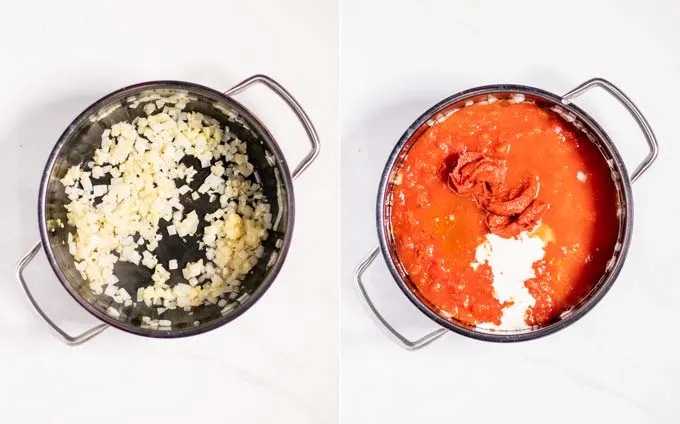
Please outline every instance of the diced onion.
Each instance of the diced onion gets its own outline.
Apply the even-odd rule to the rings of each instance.
[[[267,238],[272,219],[270,208],[259,185],[246,178],[254,172],[254,167],[248,160],[246,145],[215,120],[200,113],[183,111],[186,102],[172,96],[165,98],[156,96],[142,108],[147,116],[115,124],[102,132],[100,145],[90,162],[69,168],[61,180],[70,203],[65,204],[68,221],[76,230],[67,237],[69,252],[73,255],[75,267],[88,282],[93,293],[110,297],[115,303],[128,306],[141,301],[148,306],[161,305],[155,309],[159,315],[179,307],[189,311],[196,306],[210,304],[228,307],[229,299],[235,299],[241,281],[263,255],[262,242]],[[172,279],[169,270],[180,269],[179,259],[168,259],[168,271],[161,265],[155,252],[163,238],[161,222],[167,223],[166,234],[183,238],[197,236],[199,249],[205,251],[205,258],[183,264],[182,273],[185,281]],[[150,281],[140,281],[133,299],[126,289],[117,287],[119,280],[114,273],[114,266],[119,260],[152,269]],[[211,201],[218,199],[223,208],[201,217],[189,204],[181,204],[181,197],[189,193],[194,201],[205,193]],[[197,158],[203,168],[209,168],[210,172],[200,183],[196,192],[189,185],[198,174],[197,170],[179,162],[186,156]],[[170,320],[157,320],[144,316],[141,323],[148,327],[171,327]],[[117,318],[121,311],[111,305],[106,313]],[[202,234],[197,234],[201,221],[206,221]]]

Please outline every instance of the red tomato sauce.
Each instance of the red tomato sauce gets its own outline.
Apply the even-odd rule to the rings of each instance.
[[[500,325],[503,307],[494,296],[491,268],[484,263],[475,270],[470,266],[475,260],[475,250],[490,232],[489,213],[473,197],[457,193],[451,186],[452,170],[464,152],[474,152],[492,160],[502,160],[506,167],[503,183],[510,187],[521,187],[535,177],[541,183],[535,201],[550,206],[541,208],[540,225],[531,228],[545,243],[545,257],[533,265],[536,277],[524,283],[537,303],[524,316],[528,327],[553,321],[587,294],[605,271],[606,264],[612,257],[618,234],[618,197],[609,166],[599,150],[585,135],[553,112],[531,103],[512,103],[506,99],[491,103],[476,104],[462,109],[425,131],[411,148],[393,179],[391,227],[398,259],[418,290],[430,303],[455,319],[471,325],[484,322]],[[515,235],[498,233],[505,238]]]

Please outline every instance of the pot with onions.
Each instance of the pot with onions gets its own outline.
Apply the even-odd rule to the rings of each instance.
[[[319,151],[319,140],[311,121],[296,100],[276,80],[257,74],[223,93],[194,83],[171,81],[148,82],[123,88],[97,101],[77,117],[60,137],[45,166],[38,198],[40,241],[20,262],[17,275],[31,303],[57,336],[69,344],[82,343],[110,326],[141,336],[168,338],[189,336],[211,330],[227,323],[244,313],[264,294],[278,274],[290,246],[294,220],[293,182],[315,159]],[[263,84],[288,104],[308,134],[312,148],[292,173],[276,141],[259,118],[232,97],[255,84]],[[75,337],[61,328],[41,308],[31,292],[22,272],[42,247],[61,284],[80,305],[103,323]]]

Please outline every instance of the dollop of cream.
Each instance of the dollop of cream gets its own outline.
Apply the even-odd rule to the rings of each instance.
[[[533,265],[544,257],[544,240],[523,230],[517,237],[509,238],[504,238],[494,234],[487,234],[484,242],[477,247],[475,253],[475,261],[471,265],[475,270],[480,265],[485,263],[489,265],[492,271],[494,295],[501,304],[508,301],[514,302],[509,306],[504,308],[500,326],[490,323],[478,323],[479,328],[506,330],[516,330],[526,328],[525,316],[527,309],[535,305],[535,300],[525,285],[526,281],[536,277]]]

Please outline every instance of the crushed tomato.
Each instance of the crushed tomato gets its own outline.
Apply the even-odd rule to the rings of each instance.
[[[475,250],[489,232],[488,212],[472,197],[458,194],[451,187],[452,170],[463,153],[475,152],[493,160],[504,161],[507,167],[504,177],[509,188],[526,186],[528,177],[536,177],[541,184],[536,199],[546,206],[541,213],[540,225],[532,230],[545,242],[545,257],[533,265],[536,277],[524,283],[537,303],[526,312],[525,321],[528,326],[550,322],[579,301],[599,279],[612,256],[618,233],[618,198],[610,168],[599,150],[585,135],[551,111],[530,103],[513,103],[506,99],[490,103],[478,103],[462,109],[425,131],[413,145],[393,177],[392,194],[391,229],[398,258],[419,292],[432,304],[454,318],[471,325],[484,322],[500,325],[503,306],[494,296],[491,268],[485,264],[474,269]]]

